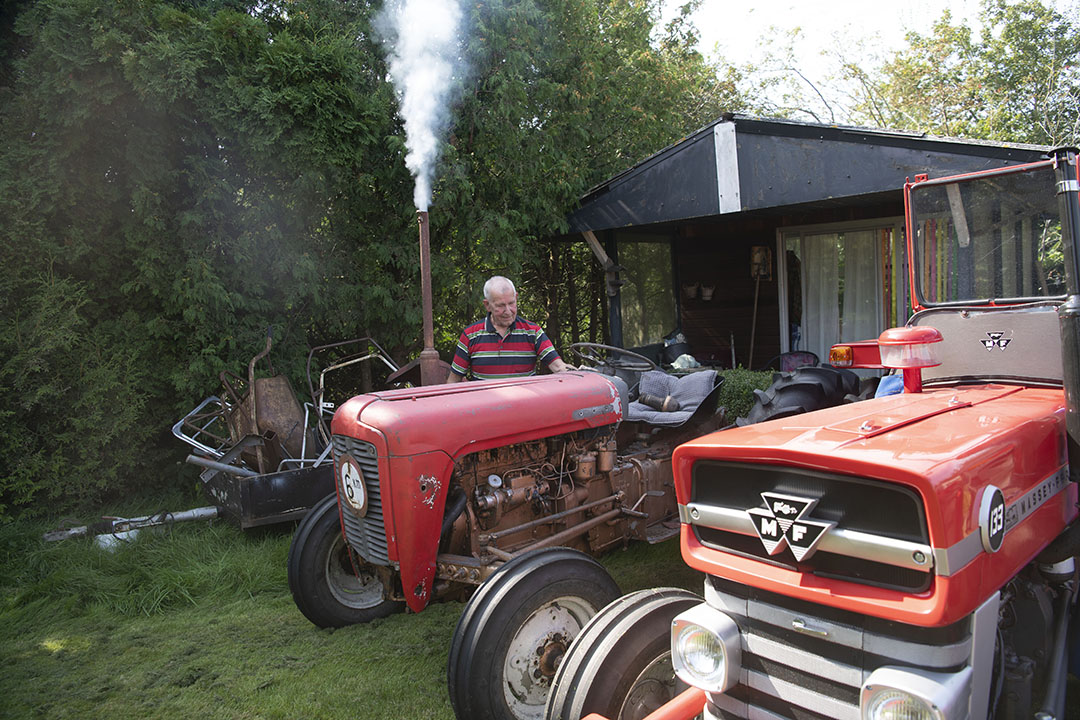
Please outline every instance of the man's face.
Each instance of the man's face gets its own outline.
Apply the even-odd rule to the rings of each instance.
[[[494,324],[502,328],[509,327],[516,317],[517,311],[517,296],[516,292],[505,290],[501,292],[493,292],[490,299],[484,299],[483,303],[487,311],[491,313]]]

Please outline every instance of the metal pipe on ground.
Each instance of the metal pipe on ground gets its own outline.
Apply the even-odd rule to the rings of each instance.
[[[93,533],[99,538],[106,537],[117,539],[127,539],[134,536],[134,531],[142,528],[195,520],[213,519],[219,516],[219,510],[215,505],[171,513],[167,512],[132,518],[110,518],[98,523],[49,532],[42,537],[46,541],[55,541],[84,536]]]

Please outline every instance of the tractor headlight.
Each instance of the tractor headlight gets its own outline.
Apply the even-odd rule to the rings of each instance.
[[[741,667],[741,640],[738,626],[729,616],[705,604],[701,604],[677,616],[673,621],[671,646],[672,660],[676,675],[688,684],[709,692],[719,693],[727,691],[737,683]]]
[[[953,720],[966,716],[970,686],[971,668],[966,668],[958,673],[950,674],[927,672],[910,668],[884,667],[874,671],[863,685],[860,700],[862,720]]]

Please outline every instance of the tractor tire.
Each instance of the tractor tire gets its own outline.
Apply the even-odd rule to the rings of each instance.
[[[617,584],[597,561],[581,552],[566,548],[545,548],[531,551],[509,561],[492,574],[468,602],[454,632],[448,660],[448,687],[451,704],[458,720],[539,720],[543,715],[551,681],[566,649],[592,616],[620,594]]]
[[[848,395],[858,395],[860,391],[860,377],[851,371],[827,365],[798,368],[791,372],[774,374],[772,383],[766,391],[754,390],[755,403],[746,417],[736,418],[736,425],[743,426],[796,415],[842,404]]]
[[[675,588],[657,588],[639,591],[620,598],[599,612],[581,632],[565,656],[555,678],[544,714],[545,720],[576,720],[594,711],[611,720],[641,720],[687,687],[675,677],[671,661],[670,642],[671,623],[678,614],[703,602],[702,598],[686,590]]]
[[[323,628],[339,627],[366,622],[403,610],[403,603],[391,600],[384,582],[373,566],[351,551],[343,536],[336,495],[331,494],[310,510],[295,532],[288,553],[287,570],[289,587],[298,609],[314,624]]]

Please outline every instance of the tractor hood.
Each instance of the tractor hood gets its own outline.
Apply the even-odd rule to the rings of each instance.
[[[454,457],[464,453],[581,430],[617,424],[623,418],[626,391],[617,379],[596,372],[577,371],[509,380],[470,382],[386,391],[356,396],[341,406],[332,420],[333,434],[372,440],[382,456],[395,457],[416,455],[439,451]]]
[[[1076,515],[1076,487],[1066,482],[1065,403],[1063,390],[990,384],[884,397],[715,433],[678,447],[673,460],[677,492],[684,519],[684,555],[698,570],[790,594],[813,594],[812,585],[829,597],[815,601],[846,607],[860,604],[852,598],[873,598],[860,611],[916,624],[939,624],[963,615],[1021,568]],[[894,593],[845,581],[808,583],[805,568],[793,572],[762,561],[736,557],[703,543],[695,525],[751,535],[750,546],[761,545],[746,512],[765,505],[759,493],[780,490],[821,504],[805,513],[807,519],[830,504],[837,528],[882,535],[881,545],[899,553],[884,561],[921,573],[928,579],[921,589]],[[997,489],[1004,500],[1005,540],[995,552],[984,550],[985,498]],[[906,496],[922,529],[894,543],[884,529],[901,510]],[[790,478],[800,473],[822,479],[831,497],[791,491],[802,486]],[[727,490],[712,492],[728,483],[745,484],[751,477],[755,486],[730,503],[707,498],[736,497]],[[790,553],[781,546],[774,558],[790,567],[801,566]],[[873,505],[855,525],[858,506]],[[920,568],[910,565],[913,554],[926,559]],[[829,530],[830,542],[845,533]],[[710,470],[695,474],[696,463]]]

